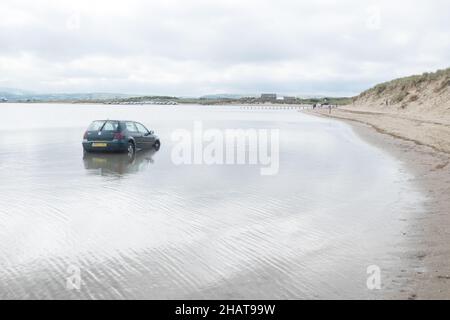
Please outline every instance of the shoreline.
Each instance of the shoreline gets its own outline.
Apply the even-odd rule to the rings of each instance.
[[[399,253],[401,267],[394,279],[387,280],[394,283],[398,290],[387,290],[393,292],[386,292],[388,298],[399,299],[450,299],[450,249],[448,245],[450,241],[450,215],[448,211],[450,207],[450,153],[445,149],[437,148],[434,144],[428,145],[423,141],[411,139],[400,132],[390,132],[388,122],[385,127],[379,125],[379,114],[374,113],[370,115],[365,114],[364,120],[358,118],[358,112],[354,115],[350,112],[328,114],[328,110],[319,110],[317,111],[303,111],[305,114],[331,118],[344,121],[349,124],[360,137],[369,143],[383,150],[403,163],[413,175],[412,182],[425,197],[424,204],[424,212],[415,214],[408,217],[407,228],[402,234],[403,240],[407,246],[405,251]],[[411,130],[424,130],[417,126]]]

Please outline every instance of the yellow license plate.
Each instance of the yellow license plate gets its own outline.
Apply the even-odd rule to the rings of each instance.
[[[93,158],[93,162],[97,164],[106,164],[107,162],[107,160],[106,159],[98,158]]]
[[[92,147],[106,147],[107,145],[107,143],[92,143]]]

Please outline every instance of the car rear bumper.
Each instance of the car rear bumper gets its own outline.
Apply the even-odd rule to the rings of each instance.
[[[88,152],[123,152],[127,151],[128,143],[124,141],[82,141],[83,149]],[[103,144],[105,145],[95,146],[95,144]]]

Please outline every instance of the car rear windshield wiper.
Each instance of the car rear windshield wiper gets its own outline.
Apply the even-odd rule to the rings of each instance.
[[[103,125],[100,127],[98,131],[102,131],[104,127],[108,121],[104,121]]]

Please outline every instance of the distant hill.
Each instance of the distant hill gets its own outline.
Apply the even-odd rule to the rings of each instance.
[[[3,101],[3,100],[14,101],[22,99],[25,97],[35,94],[32,92],[14,88],[0,87],[0,100]]]
[[[35,93],[35,92],[12,88],[6,88],[0,87],[0,99],[6,99],[10,102],[43,101],[66,101],[70,102],[75,101],[93,101],[113,99],[124,98],[133,96],[128,94],[108,93]]]
[[[94,100],[92,101],[125,98],[133,96],[127,94],[107,93],[63,93],[61,94],[41,94],[36,96],[36,99],[50,101],[78,101],[80,100],[85,101]]]
[[[7,95],[21,96],[34,94],[34,92],[30,91],[20,90],[22,89],[4,87],[0,87],[0,96]]]
[[[414,113],[421,112],[441,114],[450,114],[450,68],[432,73],[425,73],[421,75],[416,75],[393,80],[388,82],[382,83],[370,89],[365,91],[353,99],[354,106],[362,106],[371,108],[375,110],[414,112]]]
[[[202,99],[218,99],[216,100],[225,99],[237,99],[249,97],[259,97],[259,95],[253,94],[211,94],[207,95],[204,95],[199,98]]]

